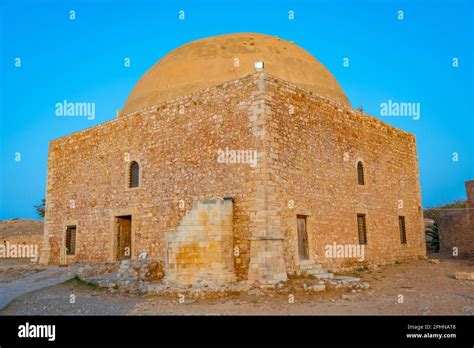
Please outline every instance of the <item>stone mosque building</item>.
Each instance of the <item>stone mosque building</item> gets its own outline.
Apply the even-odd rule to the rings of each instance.
[[[333,75],[309,53],[297,45],[276,37],[251,33],[218,36],[195,41],[174,50],[157,62],[138,82],[114,120],[52,141],[49,145],[45,227],[43,259],[50,263],[105,262],[138,258],[141,253],[164,264],[166,280],[184,284],[223,284],[235,281],[274,283],[286,280],[288,274],[300,271],[315,272],[322,267],[333,270],[365,264],[380,264],[425,257],[425,247],[416,143],[414,136],[353,108]]]

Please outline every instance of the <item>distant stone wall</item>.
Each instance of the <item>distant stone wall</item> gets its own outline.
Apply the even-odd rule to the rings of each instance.
[[[43,244],[43,235],[39,234],[33,234],[35,235],[23,236],[18,235],[6,237],[0,239],[0,258],[27,258],[31,259],[36,263],[39,259],[41,255],[41,251]],[[5,251],[9,249],[8,253]]]
[[[462,257],[474,256],[474,225],[469,210],[463,209],[464,210],[452,211],[441,211],[439,232],[440,234],[440,252],[445,253],[448,255],[452,255],[455,247],[459,256]]]
[[[466,193],[467,197],[466,202],[466,207],[469,208],[474,208],[474,180],[470,180],[465,182]]]
[[[39,220],[19,219],[10,219],[8,220],[0,221],[0,258],[3,257],[18,258],[26,251],[26,247],[28,247],[28,253],[31,254],[32,252],[36,254],[35,259],[40,257],[41,250],[43,246],[43,221]],[[8,253],[5,251],[9,249]]]
[[[185,216],[176,230],[167,233],[167,248],[168,254],[166,280],[171,283],[188,285],[225,284],[235,281],[233,249],[233,205],[231,200],[215,199],[217,200],[201,200],[194,203],[192,208]]]
[[[466,209],[446,210],[441,210],[439,231],[440,239],[440,252],[455,256],[453,253],[456,249],[459,257],[474,257],[474,180],[465,182],[467,196],[466,205]]]
[[[41,234],[34,234],[36,235],[22,236],[12,236],[4,238],[0,238],[0,243],[4,243],[7,242],[11,244],[22,245],[37,245],[40,251],[43,245],[43,235]]]

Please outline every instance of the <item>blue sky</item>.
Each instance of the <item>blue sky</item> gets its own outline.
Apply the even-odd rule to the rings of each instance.
[[[474,30],[473,2],[456,0],[447,1],[310,1],[306,0],[276,1],[163,1],[130,0],[126,1],[46,1],[0,0],[0,155],[0,219],[19,217],[24,218],[37,217],[33,207],[45,196],[48,142],[53,139],[113,119],[137,81],[155,62],[172,49],[195,39],[231,32],[258,32],[277,36],[293,41],[310,52],[334,74],[354,107],[363,106],[364,111],[417,136],[423,203],[427,207],[465,197],[464,181],[474,178],[473,36]],[[55,104],[64,100],[96,103],[96,115],[94,121],[83,117],[55,117]],[[380,103],[390,100],[420,103],[421,118],[380,116]],[[185,21],[178,20],[179,10],[185,10]],[[69,20],[69,10],[76,11],[76,20]],[[124,67],[125,57],[131,58],[131,67]],[[288,20],[289,10],[294,10],[295,20]],[[456,56],[460,65],[455,69],[451,63]],[[344,57],[349,58],[349,67],[342,66]],[[21,67],[15,67],[15,58],[21,58]],[[397,19],[399,9],[403,11],[404,20]],[[459,161],[453,161],[453,152],[458,152]],[[22,160],[17,162],[14,155],[19,152]]]

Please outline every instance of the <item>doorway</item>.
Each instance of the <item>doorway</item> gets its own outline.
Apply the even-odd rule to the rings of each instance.
[[[127,259],[131,259],[132,252],[131,248],[132,244],[131,242],[132,222],[132,215],[127,215],[125,216],[117,216],[116,219],[116,260],[119,261]]]
[[[309,258],[308,236],[307,233],[307,216],[301,215],[297,215],[297,223],[298,245],[298,249],[299,259],[302,260],[308,260]]]

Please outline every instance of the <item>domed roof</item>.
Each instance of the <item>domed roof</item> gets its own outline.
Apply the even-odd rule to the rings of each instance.
[[[180,47],[167,54],[142,76],[130,94],[125,104],[122,114],[137,111],[168,100],[227,82],[255,72],[255,62],[264,61],[264,72],[296,85],[314,93],[345,105],[350,106],[348,99],[334,77],[323,65],[304,49],[290,42],[277,37],[253,33],[237,33],[206,38],[191,42]],[[238,66],[235,64],[238,57]]]

